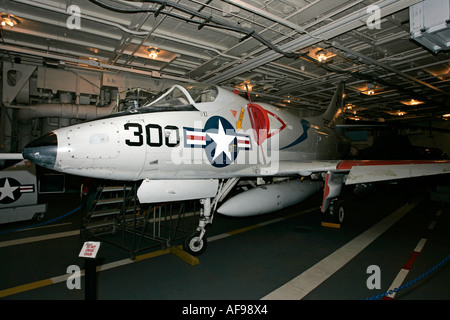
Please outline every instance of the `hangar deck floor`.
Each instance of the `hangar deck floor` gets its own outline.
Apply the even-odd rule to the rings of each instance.
[[[102,243],[97,262],[101,269],[97,273],[97,296],[99,300],[121,299],[156,300],[231,300],[235,301],[269,299],[338,300],[357,300],[370,298],[416,279],[448,256],[450,245],[450,209],[448,205],[430,201],[426,195],[418,202],[419,195],[410,193],[395,185],[386,185],[362,199],[344,191],[342,199],[346,209],[346,222],[339,228],[322,227],[318,208],[321,198],[319,194],[300,204],[277,213],[251,218],[233,219],[217,215],[213,225],[207,231],[209,242],[207,251],[199,257],[199,265],[190,265],[176,256],[158,248],[139,253],[134,261],[129,259],[129,253],[107,243]],[[67,266],[74,265],[84,268],[84,260],[77,257],[83,243],[79,235],[79,214],[73,214],[51,224],[18,232],[9,231],[31,225],[27,222],[0,225],[0,300],[84,300],[84,282],[81,280],[81,289],[67,289]],[[422,279],[397,292],[393,300],[450,300],[450,270],[447,262]],[[79,205],[77,193],[45,197],[48,204],[47,220],[63,215]],[[368,288],[369,284],[376,285],[378,279],[380,287]],[[373,271],[369,266],[377,266],[379,272]],[[379,221],[390,221],[387,226]]]

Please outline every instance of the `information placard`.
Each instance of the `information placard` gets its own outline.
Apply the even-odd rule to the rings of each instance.
[[[100,247],[100,242],[87,241],[89,242],[85,242],[80,252],[79,257],[84,258],[91,258],[95,259],[97,254]]]

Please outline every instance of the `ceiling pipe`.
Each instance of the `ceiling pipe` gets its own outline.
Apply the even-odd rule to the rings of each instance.
[[[445,95],[449,95],[450,94],[430,84],[425,82],[397,69],[366,56],[356,51],[350,49],[342,45],[336,41],[330,43],[334,47],[338,49],[363,60],[369,63],[380,67],[396,74],[407,79],[429,88]]]
[[[50,104],[39,104],[24,106],[10,106],[10,108],[17,109],[17,119],[20,121],[25,121],[37,118],[63,118],[85,120],[89,120],[111,114],[116,103],[114,100],[108,107],[99,107],[92,105],[82,105],[58,103]]]
[[[319,17],[312,22],[307,24],[297,31],[293,31],[290,33],[273,41],[274,44],[281,42],[294,35],[298,31],[299,31],[311,28],[325,20],[329,19],[333,16],[341,13],[346,10],[348,10],[354,6],[362,2],[364,0],[357,0],[349,4],[345,5],[334,11],[323,16]],[[277,17],[277,22],[274,24],[261,31],[261,34],[268,30],[270,30],[278,24],[283,24],[286,26],[290,25],[289,19],[296,17],[297,15],[319,3],[322,0],[317,0],[307,4],[307,5],[291,13],[283,19],[284,18]],[[237,62],[230,62],[229,65],[224,65],[208,74],[206,74],[198,78],[198,81],[203,81],[211,76],[211,74],[216,74],[226,69],[230,68],[231,65]],[[259,14],[264,17],[265,11],[259,10],[255,12],[251,11],[251,6],[241,2],[243,4],[243,8],[253,14]],[[265,47],[261,47],[245,55],[251,58],[266,48]],[[312,74],[306,75],[301,69],[296,71],[312,79],[320,77]],[[278,64],[278,68],[284,68],[285,72],[293,71],[291,67]],[[234,50],[244,42],[241,42],[227,50],[228,51]],[[241,63],[247,59],[243,57],[237,63]],[[276,65],[276,62],[271,62],[270,66]],[[205,64],[210,62],[208,60]],[[273,15],[271,15],[272,19]]]
[[[10,51],[28,55],[38,56],[39,57],[52,59],[79,64],[88,65],[89,61],[87,60],[72,58],[60,55],[47,53],[39,51],[21,48],[9,45],[4,45],[0,44],[0,50]],[[95,67],[100,68],[131,73],[149,76],[152,77],[183,82],[192,82],[192,80],[181,77],[159,74],[159,76],[155,76],[152,71],[148,71],[112,65],[99,62],[95,62]],[[100,72],[103,70],[99,70]]]
[[[243,41],[251,37],[260,42],[272,50],[288,58],[296,58],[297,54],[288,50],[284,50],[280,47],[274,45],[254,30],[235,25],[230,23],[226,20],[210,15],[206,15],[196,11],[187,6],[175,2],[164,0],[148,0],[144,2],[158,3],[162,6],[169,6],[181,12],[193,15],[198,18],[202,19],[204,21],[193,20],[179,14],[174,14],[170,12],[151,9],[130,9],[114,6],[98,0],[89,0],[92,2],[100,6],[117,12],[133,14],[141,12],[153,12],[167,15],[185,21],[189,23],[198,24],[198,30],[199,30],[206,26],[223,30],[226,30],[244,34],[244,37],[239,40]]]
[[[176,42],[178,43],[194,45],[192,42],[186,41],[173,36],[168,35],[160,33],[154,30],[147,30],[144,28],[140,29],[144,31],[138,31],[129,29],[118,23],[117,23],[89,15],[90,14],[86,14],[81,18],[94,22],[119,28],[121,30],[132,35],[139,36],[147,36],[150,32],[155,37]],[[42,9],[61,14],[68,15],[65,9],[54,7],[49,5],[36,2],[31,2],[27,0],[14,0],[16,2],[36,7]],[[205,43],[197,45],[205,50],[212,51],[222,56],[234,59],[240,59],[240,58],[229,55],[224,54],[220,49],[206,45]],[[113,39],[117,38],[114,36],[110,36],[106,34],[101,35]],[[23,17],[24,15],[18,12],[14,13]],[[52,24],[58,26],[58,23],[51,23],[47,21],[47,23]],[[198,53],[192,55],[198,57]]]
[[[322,41],[326,41],[330,39],[338,36],[344,33],[362,26],[366,23],[368,15],[366,8],[362,8],[336,21],[330,23],[281,46],[280,49],[286,51],[297,51]],[[216,83],[220,83],[240,74],[247,72],[255,68],[279,58],[283,56],[276,52],[270,51],[256,58],[234,67],[227,72],[209,78],[207,82]],[[406,8],[421,1],[422,0],[405,0],[401,1],[395,0],[386,0],[373,3],[380,8],[381,14],[381,18]]]
[[[137,31],[129,29],[125,27],[118,23],[116,23],[110,20],[99,19],[99,18],[84,14],[82,18],[88,20],[96,22],[100,22],[100,23],[118,28],[127,33],[140,36],[145,36],[149,32],[145,31]],[[70,15],[66,11],[66,9],[61,8],[52,6],[47,4],[41,3],[35,1],[23,0],[14,0],[14,2],[23,3],[21,4],[29,5],[54,12],[56,12],[65,15]]]
[[[241,8],[277,23],[283,25],[296,31],[296,32],[303,33],[307,34],[308,32],[302,27],[297,24],[291,22],[276,15],[270,13],[257,7],[240,0],[221,0],[230,4]],[[320,1],[316,1],[316,3]]]

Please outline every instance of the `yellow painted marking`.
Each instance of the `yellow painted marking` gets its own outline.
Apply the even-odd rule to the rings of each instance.
[[[0,298],[15,294],[26,291],[42,287],[53,284],[53,281],[50,279],[44,279],[46,280],[42,280],[31,283],[18,286],[0,291]]]
[[[193,266],[194,265],[198,265],[199,263],[199,259],[194,256],[193,256],[182,249],[182,246],[174,246],[170,248],[170,252],[184,261]]]
[[[134,261],[136,262],[138,261],[142,261],[151,258],[163,255],[171,252],[170,249],[163,249],[165,250],[160,250],[141,255],[135,257]]]
[[[134,260],[126,259],[110,263],[105,265],[97,266],[97,272],[106,270],[131,263],[148,259],[171,253],[177,256],[192,265],[199,264],[198,259],[184,251],[179,247],[173,247],[136,256]],[[54,277],[7,289],[0,290],[0,298],[26,291],[65,281],[69,275],[61,275],[63,276]],[[263,226],[290,218],[315,210],[317,209],[315,208],[307,210],[275,219],[251,226],[228,232],[224,234],[216,237],[220,239],[226,236],[234,235],[246,232]],[[243,109],[242,107],[240,119],[243,115]],[[82,270],[81,276],[84,276],[84,270]],[[183,259],[187,257],[187,261]]]
[[[245,113],[245,109],[243,108],[241,108],[240,115],[237,123],[236,124],[236,130],[241,130],[242,128],[242,124],[244,113]]]
[[[325,227],[338,228],[340,228],[340,224],[326,222],[322,222],[321,225]]]
[[[228,233],[228,234],[233,235],[235,235],[241,233],[246,232],[253,229],[260,227],[259,225],[254,225],[252,226],[251,226],[243,228],[229,232]]]

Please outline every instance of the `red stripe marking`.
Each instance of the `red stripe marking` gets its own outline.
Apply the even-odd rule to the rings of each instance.
[[[330,176],[330,173],[327,173],[324,186],[324,193],[322,203],[321,210],[322,212],[326,211],[324,209],[325,201],[330,192],[330,189],[328,184]]]
[[[189,140],[200,140],[204,141],[206,139],[204,138],[206,137],[202,136],[188,135],[187,138]]]
[[[415,251],[411,254],[411,255],[409,259],[403,267],[403,269],[410,270],[412,266],[419,254],[419,252]]]
[[[446,160],[441,161],[437,160],[344,160],[340,161],[336,168],[339,170],[350,170],[354,166],[367,166],[388,165],[396,165],[419,164],[435,164],[450,163],[450,161]]]

